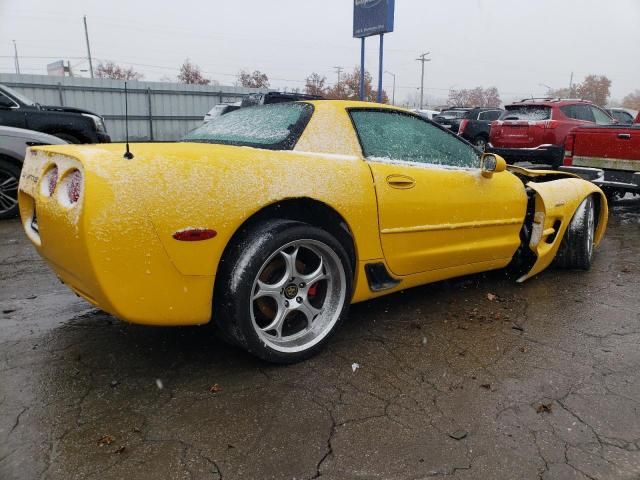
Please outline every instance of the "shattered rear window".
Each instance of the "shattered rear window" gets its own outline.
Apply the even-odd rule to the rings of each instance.
[[[186,142],[196,142],[245,146],[278,150],[288,150],[293,148],[313,113],[313,105],[306,103],[282,103],[243,108],[239,109],[221,116],[213,122],[208,122],[188,133],[182,140]]]

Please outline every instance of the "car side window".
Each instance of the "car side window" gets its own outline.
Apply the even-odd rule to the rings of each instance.
[[[584,121],[595,122],[595,119],[589,105],[575,105],[576,119]]]
[[[475,149],[453,135],[418,117],[393,111],[369,110],[351,110],[350,114],[362,146],[364,156],[370,159],[381,159],[414,162],[455,167],[478,168],[480,164],[479,155]]]
[[[592,106],[591,109],[596,123],[600,125],[608,125],[612,123],[612,119],[605,113],[598,108]]]
[[[485,120],[490,121],[497,120],[500,116],[502,112],[498,110],[493,110],[491,111],[485,111],[480,114],[479,119],[481,120]]]
[[[8,97],[2,93],[0,93],[0,107],[10,108],[13,107],[17,106],[15,102]]]

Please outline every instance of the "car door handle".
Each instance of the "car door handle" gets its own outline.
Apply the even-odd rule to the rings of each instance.
[[[415,179],[405,175],[392,174],[394,175],[389,175],[386,179],[387,184],[393,188],[402,189],[407,189],[411,188],[415,186]]]
[[[619,133],[617,136],[618,138],[623,139],[631,139],[631,134],[627,133]]]

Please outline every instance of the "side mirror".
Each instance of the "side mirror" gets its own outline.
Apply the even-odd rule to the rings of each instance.
[[[493,174],[505,171],[507,166],[506,162],[503,158],[498,155],[490,153],[486,153],[488,154],[483,154],[481,161],[481,172],[483,177],[487,178],[491,178]]]

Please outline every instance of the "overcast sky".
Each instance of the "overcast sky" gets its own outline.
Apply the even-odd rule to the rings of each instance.
[[[87,68],[82,16],[87,14],[94,66],[102,59],[130,65],[145,75],[145,81],[176,76],[180,64],[188,57],[209,76],[223,84],[232,84],[239,69],[260,69],[269,75],[272,88],[303,87],[306,75],[315,71],[325,75],[330,83],[336,82],[335,65],[350,69],[359,63],[359,41],[352,38],[353,0],[127,0],[0,0],[0,72],[14,72],[12,39],[17,42],[22,73],[46,74],[46,64],[57,59],[68,59],[77,71]],[[395,32],[385,36],[385,69],[397,74],[397,99],[414,96],[421,79],[417,55],[430,50],[432,61],[427,64],[425,90],[430,99],[445,99],[449,89],[497,86],[504,100],[547,93],[544,84],[557,88],[569,86],[571,71],[577,83],[590,73],[607,75],[612,81],[612,99],[619,99],[640,86],[640,0],[396,0]],[[367,39],[367,68],[377,77],[377,36]],[[385,74],[384,86],[391,95],[392,77]]]

